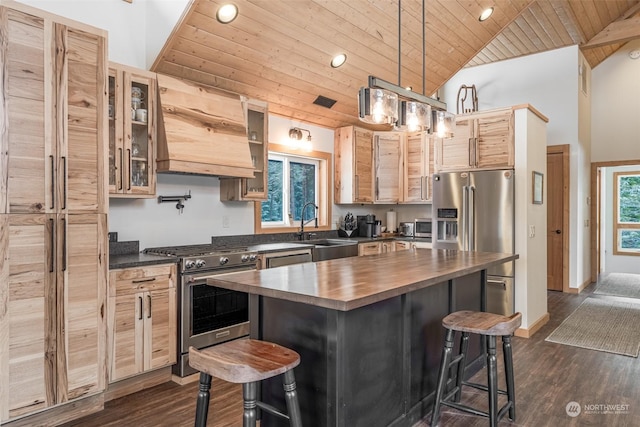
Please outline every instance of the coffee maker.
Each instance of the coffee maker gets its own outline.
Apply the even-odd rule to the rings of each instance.
[[[358,232],[359,237],[375,237],[375,215],[370,214],[368,215],[357,216]]]

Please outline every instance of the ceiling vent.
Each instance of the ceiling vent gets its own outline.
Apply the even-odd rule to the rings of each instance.
[[[314,100],[313,104],[328,108],[330,109],[337,101],[320,95]]]

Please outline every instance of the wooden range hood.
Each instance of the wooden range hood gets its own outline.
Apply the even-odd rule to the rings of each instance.
[[[159,101],[157,171],[229,177],[255,177],[248,143],[244,99],[238,95],[218,90],[214,88],[164,75],[157,74]]]

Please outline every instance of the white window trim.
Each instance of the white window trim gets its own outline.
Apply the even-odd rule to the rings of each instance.
[[[621,234],[623,231],[634,230],[640,231],[640,223],[621,222],[619,219],[619,201],[618,197],[619,191],[619,178],[625,176],[640,176],[640,171],[631,171],[629,172],[614,172],[614,179],[613,204],[614,210],[613,233],[614,240],[613,243],[613,251],[614,255],[621,255],[640,256],[640,249],[625,249],[620,247],[621,238]]]
[[[327,231],[332,229],[331,224],[331,213],[333,200],[332,193],[332,154],[320,151],[300,151],[284,145],[269,143],[269,155],[276,155],[279,153],[286,156],[294,156],[318,161],[317,174],[317,179],[318,187],[317,191],[318,209],[318,228],[313,228],[314,231]],[[261,218],[261,201],[254,202],[254,231],[256,234],[273,233],[285,233],[296,232],[299,228],[299,224],[294,221],[294,224],[289,224],[286,218],[287,224],[283,224],[279,226],[263,226]]]

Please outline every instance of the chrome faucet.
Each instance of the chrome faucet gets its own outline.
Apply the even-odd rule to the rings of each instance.
[[[310,222],[315,220],[315,228],[318,228],[318,222],[317,213],[314,214],[314,217],[305,222],[304,217],[305,211],[308,205],[314,206],[314,207],[317,212],[318,206],[314,204],[316,203],[310,202],[306,202],[308,203],[305,203],[302,209],[301,216],[301,221],[300,230],[298,234],[299,238],[299,240],[304,240],[304,225],[310,223]]]

